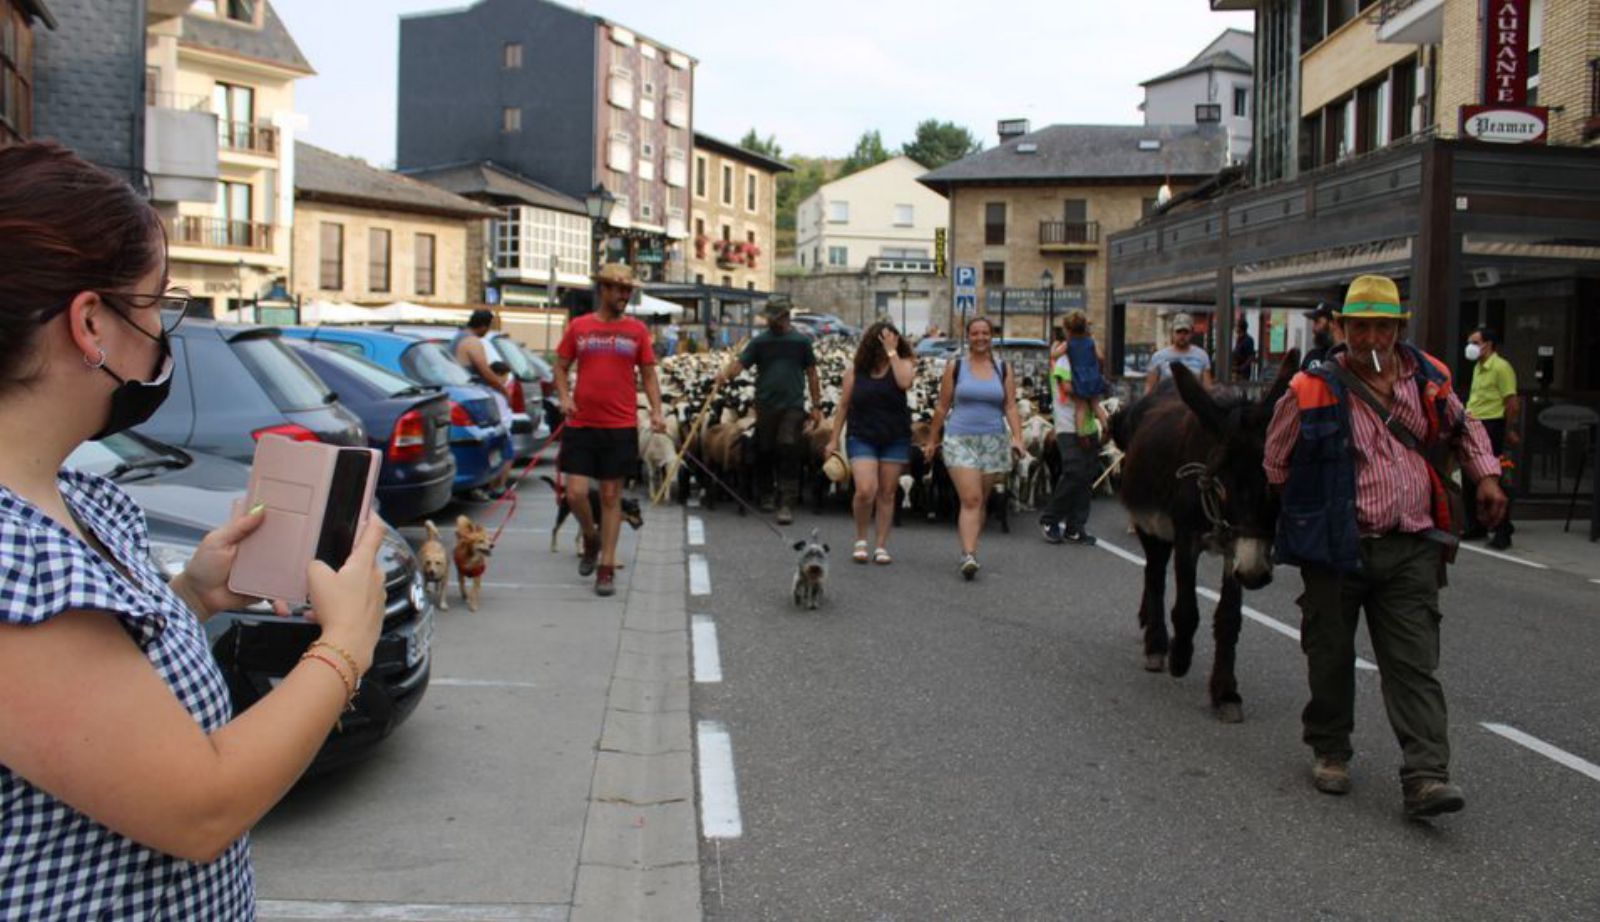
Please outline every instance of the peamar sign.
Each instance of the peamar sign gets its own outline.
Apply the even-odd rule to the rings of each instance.
[[[1529,71],[1530,0],[1482,0],[1483,46],[1481,96],[1482,104],[1461,107],[1461,136],[1485,142],[1505,144],[1545,144],[1549,112],[1543,107],[1527,105],[1527,82]]]

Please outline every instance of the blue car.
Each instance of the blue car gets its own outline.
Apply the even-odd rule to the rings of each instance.
[[[354,355],[422,384],[440,386],[450,398],[450,447],[456,463],[454,491],[463,494],[490,483],[512,464],[513,452],[508,422],[501,417],[496,396],[485,387],[471,383],[467,373],[438,344],[407,335],[356,327],[283,327],[284,337],[309,341]]]

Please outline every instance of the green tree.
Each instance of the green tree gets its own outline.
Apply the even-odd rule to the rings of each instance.
[[[981,150],[982,142],[974,138],[969,130],[952,122],[929,119],[920,122],[916,129],[914,140],[904,145],[901,152],[931,170],[964,158]]]
[[[890,159],[892,154],[884,145],[879,131],[875,129],[864,132],[856,143],[855,147],[842,166],[839,175],[846,176]]]
[[[753,126],[740,141],[739,146],[745,149],[761,155],[780,160],[784,160],[782,148],[777,142],[775,136],[769,135],[764,140]]]

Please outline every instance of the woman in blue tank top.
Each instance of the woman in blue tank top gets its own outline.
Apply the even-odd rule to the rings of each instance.
[[[962,552],[959,572],[970,581],[980,569],[975,554],[984,519],[984,499],[1024,450],[1012,372],[992,353],[993,326],[985,316],[975,316],[967,322],[968,354],[947,364],[926,450],[929,460],[943,448],[945,463],[960,499],[958,527]]]
[[[892,559],[885,547],[892,523],[898,483],[910,460],[910,413],[906,394],[915,379],[916,361],[910,348],[892,324],[882,320],[872,325],[863,336],[851,369],[846,371],[826,453],[832,455],[840,444],[842,423],[848,423],[846,446],[854,483],[853,508],[856,536],[852,557],[858,563],[890,564]],[[868,525],[876,517],[876,546],[869,559]]]

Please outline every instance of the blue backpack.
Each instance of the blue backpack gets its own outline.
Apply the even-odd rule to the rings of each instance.
[[[1091,337],[1072,337],[1068,343],[1067,353],[1071,370],[1071,380],[1074,394],[1086,398],[1102,397],[1109,393],[1109,384],[1101,372],[1094,341]]]

